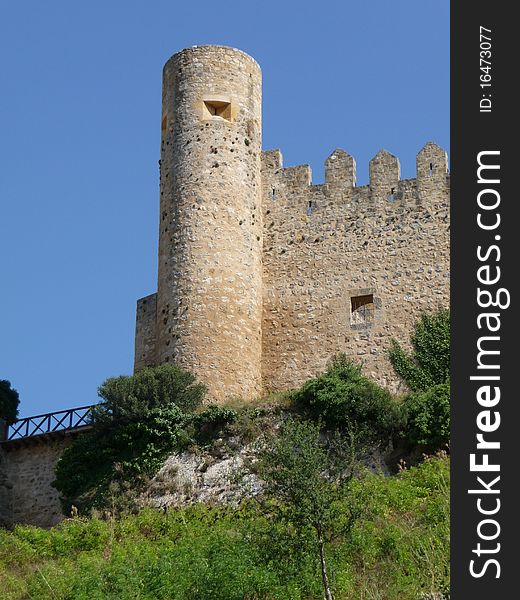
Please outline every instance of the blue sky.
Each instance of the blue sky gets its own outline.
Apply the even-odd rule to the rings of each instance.
[[[0,379],[9,379],[20,394],[22,416],[97,402],[96,389],[106,377],[132,373],[135,299],[156,291],[159,198],[158,187],[162,64],[176,51],[195,44],[219,44],[237,47],[252,55],[263,67],[263,148],[281,148],[286,166],[310,163],[315,184],[323,180],[323,161],[338,146],[357,158],[359,184],[367,184],[369,159],[384,147],[400,158],[403,177],[414,177],[416,154],[429,139],[449,150],[449,1],[389,0],[321,2],[270,1],[229,3],[201,0],[195,2],[115,0],[57,1],[0,1]]]

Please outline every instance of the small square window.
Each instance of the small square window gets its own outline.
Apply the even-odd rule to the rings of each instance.
[[[364,295],[351,297],[351,324],[364,324],[374,322],[375,309],[373,293]]]
[[[229,102],[214,100],[206,100],[203,102],[204,108],[204,119],[211,119],[215,117],[218,117],[226,120],[231,121],[231,103]]]

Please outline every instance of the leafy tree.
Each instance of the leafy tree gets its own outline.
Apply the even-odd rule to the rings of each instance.
[[[258,468],[259,473],[266,485],[266,498],[272,502],[265,505],[270,510],[274,510],[276,518],[303,531],[310,529],[314,532],[314,543],[319,559],[323,589],[326,599],[331,600],[331,595],[325,547],[326,543],[337,529],[340,502],[352,473],[352,462],[346,459],[350,454],[351,449],[339,436],[328,442],[321,439],[319,426],[307,421],[300,422],[290,419],[283,426],[279,436],[270,438],[269,442],[261,453]]]
[[[15,422],[18,416],[19,396],[18,392],[12,387],[10,382],[6,380],[0,380],[0,419],[4,419],[8,425]]]
[[[362,436],[375,442],[387,440],[401,425],[400,406],[395,402],[389,392],[361,374],[361,368],[353,363],[344,355],[339,355],[324,374],[308,381],[298,390],[292,393],[294,401],[308,410],[313,417],[321,419],[329,426],[338,427],[354,432],[358,438]]]
[[[99,394],[103,400],[93,411],[91,418],[92,430],[77,437],[70,447],[66,449],[57,465],[54,485],[60,492],[65,513],[69,512],[73,504],[83,513],[91,508],[107,506],[113,496],[114,484],[119,489],[137,487],[143,477],[153,475],[169,452],[190,442],[187,426],[192,418],[190,412],[201,403],[205,392],[205,386],[197,383],[193,375],[173,365],[163,365],[158,367],[144,369],[132,376],[124,376],[108,379],[99,387]]]
[[[425,390],[434,385],[443,384],[449,381],[450,367],[450,312],[446,309],[442,309],[433,314],[423,314],[416,324],[411,338],[412,352],[405,351],[397,341],[393,339],[389,354],[391,362],[395,371],[413,392]]]

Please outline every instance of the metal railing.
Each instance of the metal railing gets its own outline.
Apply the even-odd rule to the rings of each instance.
[[[33,416],[20,419],[7,427],[2,441],[8,441],[32,437],[53,432],[69,430],[75,430],[89,425],[88,417],[93,406],[87,406]]]

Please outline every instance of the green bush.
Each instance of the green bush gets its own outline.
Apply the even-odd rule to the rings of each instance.
[[[450,312],[445,308],[431,315],[423,314],[415,326],[411,341],[413,349],[411,353],[403,350],[397,341],[393,340],[389,355],[394,369],[412,391],[404,400],[403,407],[407,422],[404,435],[411,444],[425,446],[429,448],[439,448],[449,443],[450,431]]]
[[[193,375],[173,365],[163,365],[158,367],[144,369],[132,376],[125,376],[109,379],[99,388],[99,394],[105,400],[94,409],[91,419],[92,430],[77,437],[69,448],[65,450],[56,467],[56,478],[53,484],[60,493],[65,515],[69,512],[73,504],[82,514],[93,508],[131,509],[133,496],[147,477],[153,476],[168,454],[186,446],[191,440],[187,427],[192,417],[189,411],[200,405],[205,392],[205,386],[197,384]]]
[[[450,312],[446,309],[442,309],[431,315],[423,314],[415,326],[411,339],[413,350],[409,352],[405,351],[396,340],[393,340],[389,353],[390,360],[395,371],[413,392],[425,390],[432,386],[448,382],[450,374]]]
[[[344,355],[340,355],[334,361],[329,369],[321,376],[310,380],[293,393],[293,400],[308,411],[312,417],[323,420],[327,426],[344,428],[357,433],[360,437],[383,441],[389,438],[401,425],[401,414],[400,407],[388,391],[362,375],[361,368],[347,359]]]
[[[226,407],[213,405],[201,412],[192,416],[190,420],[190,431],[195,442],[203,445],[213,438],[216,434],[221,432],[227,425],[236,421],[238,415],[237,411]]]
[[[11,383],[6,380],[0,380],[0,419],[6,420],[7,424],[12,424],[18,418],[19,394],[15,389],[11,387]]]
[[[191,441],[185,429],[187,418],[176,406],[151,409],[139,420],[113,427],[108,433],[104,430],[94,430],[78,436],[70,447],[65,450],[56,467],[56,478],[53,484],[60,493],[65,514],[69,513],[73,504],[83,514],[94,508],[110,508],[114,510],[132,509],[132,492],[138,491],[141,483],[155,474],[168,454],[187,445]],[[125,489],[128,493],[122,494]]]
[[[203,384],[197,383],[194,375],[174,365],[166,364],[156,367],[143,369],[131,376],[121,376],[107,379],[99,388],[98,393],[103,400],[94,410],[92,414],[93,425],[97,428],[114,425],[118,427],[129,422],[138,421],[146,414],[153,409],[174,405],[183,412],[191,412],[200,405],[207,390]]]
[[[450,384],[441,384],[431,387],[425,391],[417,392],[407,397],[405,401],[405,408],[407,416],[406,437],[411,443],[435,448],[439,448],[449,443],[450,433]]]

